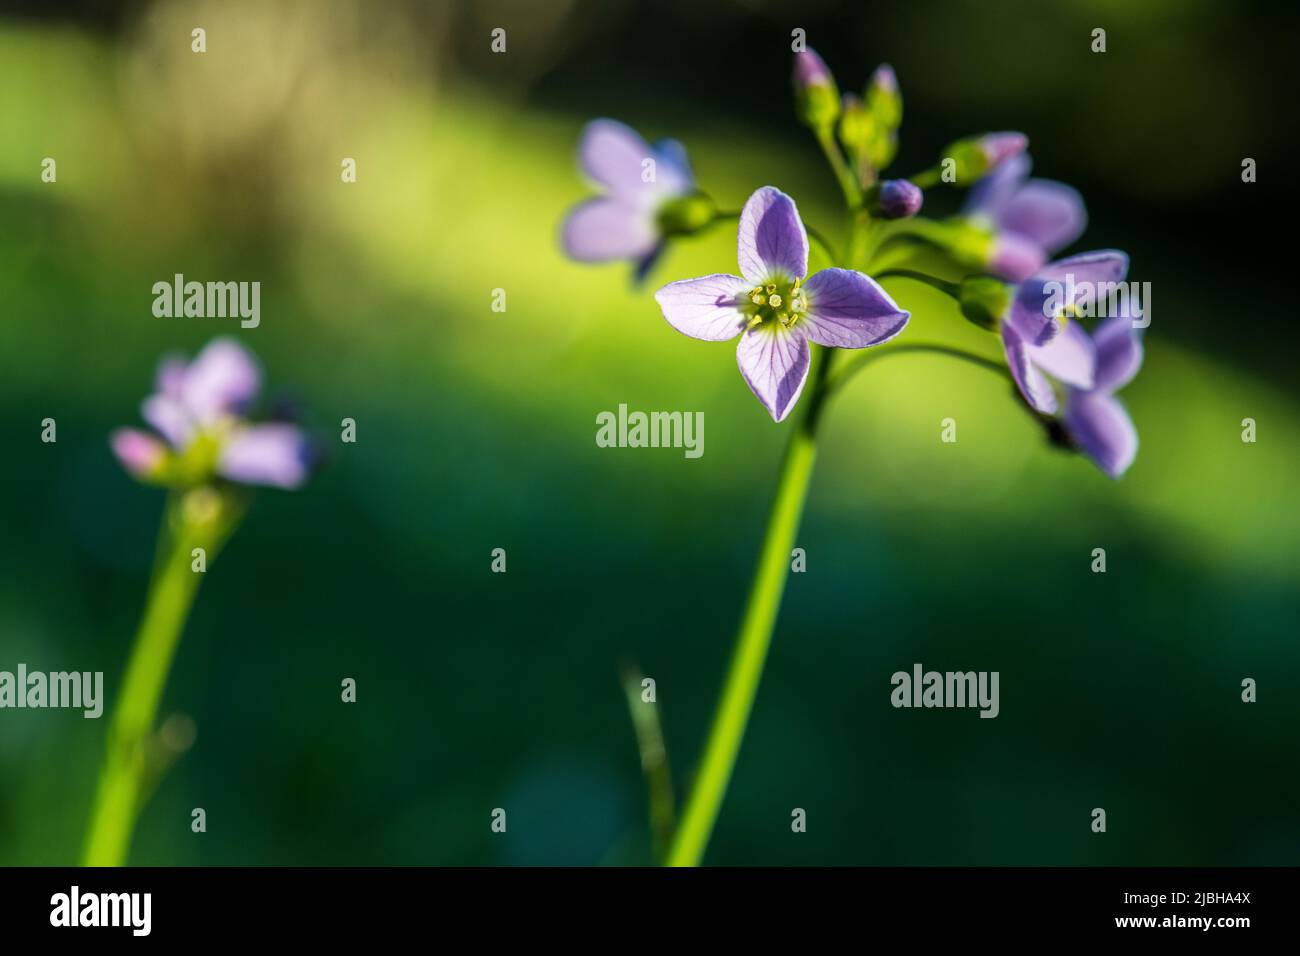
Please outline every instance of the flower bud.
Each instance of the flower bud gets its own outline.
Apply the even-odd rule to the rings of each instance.
[[[870,135],[864,154],[871,167],[877,170],[884,169],[894,158],[897,148],[897,130],[902,121],[903,106],[895,73],[889,65],[882,64],[874,72],[865,92],[865,109],[869,119]]]
[[[924,199],[923,191],[911,181],[904,179],[885,180],[871,191],[868,199],[869,209],[873,215],[886,219],[899,219],[912,217],[920,210]]]
[[[972,276],[962,280],[959,287],[959,304],[963,316],[976,325],[987,330],[996,330],[999,322],[1009,307],[1011,300],[1011,288],[999,279],[987,276]]]
[[[1027,148],[1028,140],[1023,134],[1014,132],[998,132],[961,140],[949,146],[944,157],[954,161],[956,182],[961,185],[970,185],[1005,161],[1023,152]]]
[[[795,55],[793,77],[797,113],[801,122],[817,131],[826,131],[832,129],[840,111],[839,93],[833,76],[821,57],[812,50],[808,49]]]
[[[842,98],[841,111],[838,128],[839,140],[851,154],[856,155],[864,151],[870,140],[872,125],[870,118],[861,99],[852,93],[845,93]]]
[[[658,214],[658,227],[664,236],[681,236],[693,234],[711,223],[717,214],[716,205],[710,196],[702,192],[696,192],[671,200],[660,207]]]

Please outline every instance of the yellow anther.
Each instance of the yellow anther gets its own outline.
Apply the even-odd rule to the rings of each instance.
[[[746,328],[751,329],[762,323],[763,319],[762,315],[753,315],[751,318]]]
[[[751,302],[756,305],[762,305],[764,302],[764,298],[762,292],[756,292],[751,295]]]
[[[768,304],[774,308],[779,308],[782,304],[782,299],[780,295],[773,293],[767,299]]]

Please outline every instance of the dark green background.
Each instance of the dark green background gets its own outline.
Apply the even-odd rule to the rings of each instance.
[[[1048,447],[1004,381],[945,359],[901,356],[871,366],[830,408],[801,541],[809,571],[791,578],[762,689],[707,862],[737,864],[1288,864],[1298,859],[1297,560],[1294,251],[1266,231],[1291,215],[1295,20],[1270,4],[1156,3],[181,3],[12,8],[0,23],[0,474],[0,668],[103,670],[114,693],[141,607],[162,498],[123,475],[105,444],[112,427],[135,423],[160,354],[234,333],[263,359],[271,389],[297,397],[334,457],[307,489],[261,495],[246,524],[208,572],[165,696],[164,712],[191,714],[199,736],[144,812],[131,860],[141,864],[618,864],[650,861],[642,781],[617,669],[629,660],[654,677],[679,787],[698,756],[741,608],[784,436],[742,385],[731,348],[689,341],[667,327],[650,297],[656,282],[734,268],[733,231],[674,247],[647,289],[630,290],[625,269],[568,264],[554,242],[563,211],[586,194],[571,157],[581,123],[601,114],[686,142],[702,185],[732,209],[767,182],[791,192],[809,221],[838,237],[835,185],[789,109],[789,31],[802,26],[848,89],[890,60],[907,101],[898,174],[925,167],[958,135],[1013,127],[1029,134],[1038,172],[1082,188],[1093,220],[1078,249],[1121,246],[1154,294],[1146,367],[1124,396],[1143,438],[1138,461],[1121,484]],[[107,723],[60,710],[0,712],[0,864],[75,863]],[[912,666],[1001,671],[1001,715],[892,709],[888,676]],[[230,319],[154,319],[150,286],[174,275],[262,282],[262,327],[242,332]],[[596,448],[595,414],[618,407],[705,412],[705,454]],[[903,340],[951,341],[996,357],[996,341],[961,323],[944,301],[903,280],[888,286],[915,317]],[[494,26],[508,28],[508,54],[487,53]],[[189,29],[207,28],[209,53],[189,53]],[[341,157],[358,159],[359,183],[339,183]],[[508,834],[488,832],[492,807],[508,809]],[[341,678],[358,680],[359,703],[339,703]],[[357,419],[357,444],[337,442],[342,417]],[[39,182],[42,157],[58,159],[58,184]],[[509,551],[508,574],[488,572],[494,547]],[[958,419],[959,442],[939,443],[943,417]],[[790,833],[791,807],[808,810],[808,833]],[[1259,160],[1259,183],[1239,182],[1245,156]],[[1095,26],[1108,29],[1108,53],[1088,52]],[[1089,573],[1092,548],[1107,549],[1108,573]],[[1240,442],[1242,418],[1258,420],[1259,443]],[[58,444],[38,440],[45,416],[58,420]],[[1245,676],[1259,681],[1259,703],[1239,701]],[[1095,806],[1109,812],[1105,836],[1088,830]],[[207,809],[208,833],[189,832],[194,806]],[[508,312],[489,311],[493,288],[507,289]]]

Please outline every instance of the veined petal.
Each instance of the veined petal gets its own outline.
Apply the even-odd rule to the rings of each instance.
[[[113,431],[110,436],[110,446],[115,456],[128,472],[137,477],[147,477],[158,468],[168,453],[165,444],[146,432],[130,428],[120,428]]]
[[[796,329],[787,329],[774,321],[747,330],[737,346],[737,359],[742,375],[754,394],[778,423],[784,419],[797,401],[805,384],[810,364],[810,350],[804,334]]]
[[[1097,364],[1097,350],[1092,339],[1077,321],[1070,321],[1062,332],[1046,346],[1028,346],[1028,355],[1031,363],[1062,382],[1080,389],[1089,389],[1093,387],[1095,369]]]
[[[1050,254],[1071,244],[1083,233],[1087,223],[1087,214],[1081,195],[1073,188],[1065,184],[1045,179],[1032,179],[1016,190],[1001,207],[994,221],[999,229],[1031,239]]]
[[[311,467],[312,449],[303,432],[295,426],[283,423],[271,423],[247,427],[235,434],[222,450],[217,470],[225,477],[241,483],[263,485],[291,489],[300,486],[307,478]]]
[[[163,394],[154,394],[145,399],[141,406],[141,417],[171,444],[173,448],[182,449],[188,444],[194,432],[195,424],[186,408],[179,399]]]
[[[1143,348],[1140,336],[1133,326],[1131,317],[1118,316],[1109,319],[1099,326],[1094,337],[1097,353],[1097,362],[1095,388],[1111,393],[1128,384],[1140,369],[1143,359]]]
[[[181,391],[182,400],[191,417],[204,425],[223,415],[243,411],[261,388],[261,371],[252,356],[242,345],[230,338],[218,338],[209,343],[199,354],[187,369]]]
[[[806,276],[809,250],[807,235],[793,199],[774,187],[766,186],[754,192],[743,207],[738,230],[738,261],[742,275],[751,283],[756,285],[781,277],[787,281]]]
[[[1028,347],[1009,323],[1005,322],[1000,326],[1007,362],[1013,378],[1022,395],[1033,409],[1045,414],[1053,414],[1057,407],[1057,400],[1050,383],[1035,366],[1031,360]]]
[[[579,164],[588,177],[608,190],[612,196],[643,206],[659,194],[659,183],[646,183],[643,179],[643,162],[647,159],[656,159],[656,180],[658,176],[659,156],[645,140],[632,128],[618,121],[603,118],[589,122],[582,131],[578,149]]]
[[[1073,305],[1077,306],[1106,297],[1107,287],[1121,281],[1127,273],[1128,258],[1124,253],[1114,250],[1103,250],[1074,256],[1048,264],[1019,286],[1008,319],[1022,339],[1031,344],[1040,346],[1048,343],[1059,333],[1061,326],[1054,315],[1047,314],[1059,306]]]
[[[808,338],[821,345],[854,349],[876,345],[897,335],[907,324],[910,314],[900,308],[875,281],[861,272],[838,268],[827,268],[813,275],[803,286],[808,302],[808,311],[801,323]]]
[[[1072,391],[1069,396],[1064,418],[1066,428],[1083,451],[1104,472],[1113,478],[1119,478],[1134,461],[1138,447],[1138,435],[1128,412],[1118,400],[1107,393],[1098,391],[1084,392]]]
[[[655,297],[667,322],[680,332],[691,337],[707,341],[725,341],[733,338],[745,328],[746,318],[739,308],[740,298],[751,285],[739,276],[716,274],[699,278],[677,281],[664,286],[656,292]]]
[[[574,207],[565,221],[562,231],[562,244],[567,255],[575,260],[591,262],[643,258],[653,251],[659,239],[652,211],[634,205],[622,199],[609,197],[597,197],[585,201]]]

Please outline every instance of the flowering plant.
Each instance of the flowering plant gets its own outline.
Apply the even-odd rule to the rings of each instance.
[[[696,183],[683,147],[673,139],[650,145],[628,126],[605,118],[591,122],[580,137],[579,165],[604,193],[573,208],[562,227],[561,242],[570,258],[586,262],[631,260],[638,281],[652,270],[667,245],[720,222],[736,220],[738,271],[668,282],[654,296],[667,324],[688,337],[709,342],[736,340],[741,377],[775,423],[793,417],[766,532],[730,666],[698,772],[677,823],[667,775],[647,765],[656,832],[666,864],[695,865],[703,857],[743,737],[776,619],[813,467],[819,418],[829,396],[872,357],[850,354],[901,339],[880,354],[925,350],[974,362],[1008,376],[1053,443],[1082,453],[1111,478],[1121,477],[1137,455],[1137,430],[1114,393],[1134,377],[1142,362],[1140,331],[1126,297],[1091,334],[1081,324],[1109,294],[1112,305],[1127,273],[1128,257],[1112,249],[1048,260],[1080,237],[1087,222],[1082,197],[1066,184],[1029,177],[1028,138],[1018,132],[997,132],[956,140],[934,166],[902,178],[883,178],[895,156],[903,109],[897,78],[887,65],[875,70],[861,96],[841,93],[822,58],[808,48],[795,53],[793,79],[797,116],[816,138],[844,197],[847,237],[840,248],[804,221],[793,198],[773,185],[759,185],[739,213],[724,212]],[[922,282],[947,294],[963,317],[1001,339],[1002,362],[938,343],[905,343],[910,315],[879,283],[892,277]],[[938,220],[918,216],[929,190],[969,188],[968,198],[956,215]],[[945,261],[940,275],[916,269],[917,252]],[[809,274],[810,241],[833,266]],[[661,736],[634,713],[643,749]]]

